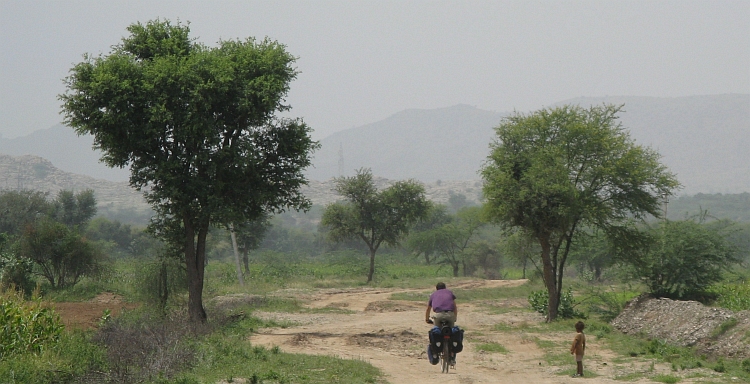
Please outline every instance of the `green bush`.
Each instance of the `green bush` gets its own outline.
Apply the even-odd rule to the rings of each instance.
[[[726,283],[713,285],[708,291],[716,296],[715,305],[735,311],[750,310],[750,283],[746,281],[741,283]]]
[[[63,330],[63,326],[58,316],[50,309],[43,306],[40,298],[35,295],[30,302],[26,302],[22,294],[14,291],[4,291],[0,296],[0,339],[0,358],[16,354],[31,353],[35,354],[41,352],[58,341]]]
[[[585,314],[575,309],[576,304],[573,298],[572,290],[570,288],[566,291],[562,292],[560,299],[560,302],[558,310],[558,318],[581,318],[585,319],[588,317]],[[534,310],[539,313],[544,315],[548,315],[548,307],[549,295],[546,290],[541,290],[539,291],[532,291],[528,299],[529,303]]]
[[[651,293],[659,297],[668,297],[676,299],[704,299],[711,285],[720,282],[723,278],[722,273],[738,261],[735,248],[726,239],[726,234],[715,228],[690,220],[683,221],[667,221],[650,231],[650,235],[653,241],[644,253],[634,255],[626,260],[633,268],[635,278],[643,280]]]
[[[31,260],[20,257],[14,252],[9,251],[0,253],[0,288],[4,289],[13,286],[18,290],[25,293],[29,293],[35,288],[35,283],[32,277],[33,264]]]

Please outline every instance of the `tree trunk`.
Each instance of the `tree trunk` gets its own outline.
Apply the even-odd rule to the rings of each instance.
[[[169,294],[168,285],[168,281],[167,264],[165,260],[162,260],[160,266],[158,285],[158,291],[159,303],[162,311],[165,311],[168,299]]]
[[[198,229],[196,245],[196,229],[188,216],[186,216],[183,221],[185,229],[185,256],[188,280],[188,312],[191,322],[198,323],[204,323],[207,318],[202,302],[203,281],[205,264],[205,242],[208,225],[200,224]]]
[[[239,284],[241,287],[244,286],[244,279],[243,277],[239,251],[233,224],[230,224],[229,227],[230,231],[233,250],[235,261],[236,271],[238,279]]]
[[[374,261],[375,259],[376,249],[372,247],[370,247],[370,265],[368,275],[367,283],[370,283],[373,279],[375,266]]]
[[[551,259],[551,253],[550,234],[544,234],[539,237],[540,244],[542,251],[541,255],[543,266],[543,280],[549,296],[548,303],[548,312],[546,320],[548,322],[554,321],[557,317],[559,305],[559,298],[557,286],[555,269]]]
[[[454,262],[450,264],[452,264],[453,274],[454,277],[458,277],[459,271],[459,266],[460,266],[458,262]]]

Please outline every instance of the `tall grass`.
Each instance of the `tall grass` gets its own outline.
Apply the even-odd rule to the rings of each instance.
[[[716,294],[717,298],[714,304],[721,307],[735,311],[750,310],[750,281],[744,281],[744,282],[716,284],[709,289],[710,293]]]

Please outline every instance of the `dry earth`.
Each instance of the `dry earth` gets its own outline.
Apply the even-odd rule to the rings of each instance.
[[[588,383],[623,383],[614,377],[630,373],[651,371],[651,363],[640,358],[624,362],[591,335],[588,340],[585,370],[595,374],[583,379],[560,375],[575,366],[571,357],[570,365],[558,366],[548,365],[544,358],[545,352],[537,346],[537,338],[560,345],[562,354],[572,333],[532,334],[522,330],[514,331],[513,326],[543,322],[542,318],[536,314],[518,308],[525,306],[524,300],[509,300],[494,304],[506,310],[489,312],[487,308],[459,302],[458,324],[466,330],[464,351],[459,354],[457,367],[447,375],[441,373],[439,366],[430,366],[425,355],[429,325],[422,322],[426,304],[389,300],[392,294],[398,292],[426,292],[421,290],[356,288],[317,291],[313,293],[295,294],[313,308],[333,307],[350,310],[350,314],[311,314],[259,313],[263,318],[285,321],[292,321],[299,325],[288,328],[266,328],[251,336],[252,343],[269,347],[278,346],[285,352],[330,355],[346,359],[356,359],[368,362],[382,371],[387,382],[393,384],[410,384],[434,382],[464,384],[493,383],[572,383],[584,380]],[[450,288],[512,287],[524,281],[474,281]],[[507,354],[476,351],[476,344],[496,341],[508,349]],[[674,374],[667,364],[656,364],[651,373]],[[509,326],[511,331],[495,331],[494,326],[501,323]],[[700,382],[701,379],[685,378],[682,383]],[[703,376],[714,376],[709,370],[702,370]],[[654,382],[643,378],[635,383]]]
[[[110,311],[110,316],[118,316],[123,310],[136,308],[135,304],[122,302],[121,297],[109,292],[103,292],[90,301],[84,302],[66,302],[50,303],[59,316],[67,329],[75,328],[86,329],[97,327],[106,310]]]

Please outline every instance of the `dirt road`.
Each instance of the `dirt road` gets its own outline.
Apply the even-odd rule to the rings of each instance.
[[[262,317],[279,320],[291,320],[301,325],[291,328],[264,328],[250,338],[255,345],[278,346],[285,352],[331,355],[347,359],[357,359],[369,362],[383,372],[388,383],[394,384],[445,383],[468,384],[491,383],[574,383],[583,380],[587,383],[622,383],[615,380],[614,364],[610,361],[615,357],[610,351],[600,348],[594,337],[589,337],[585,369],[596,377],[572,378],[559,373],[576,365],[571,357],[570,366],[549,366],[544,359],[544,351],[538,347],[534,338],[521,331],[494,331],[493,326],[502,323],[511,327],[515,324],[542,322],[542,317],[528,311],[517,310],[524,303],[512,300],[502,303],[509,310],[497,314],[458,300],[459,310],[458,325],[465,329],[464,351],[458,355],[457,368],[446,375],[440,372],[440,367],[430,365],[426,358],[427,332],[431,326],[423,322],[426,302],[394,301],[388,298],[395,292],[424,292],[424,290],[384,289],[359,288],[354,289],[322,291],[305,297],[311,308],[334,307],[349,310],[351,314],[297,314],[261,313]],[[495,281],[469,281],[463,286],[453,286],[448,288],[510,287],[521,284],[525,281]],[[477,351],[476,344],[496,341],[508,349],[508,353],[490,353]],[[544,339],[563,344],[571,334],[544,335]],[[642,378],[639,383],[652,382]]]

